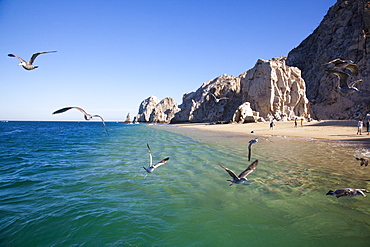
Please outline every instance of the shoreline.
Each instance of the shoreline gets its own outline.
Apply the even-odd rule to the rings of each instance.
[[[294,121],[276,121],[273,129],[270,129],[269,122],[263,122],[239,124],[239,123],[222,124],[190,123],[172,124],[168,126],[201,130],[223,132],[228,132],[258,137],[262,135],[273,136],[300,137],[310,139],[321,139],[341,141],[357,141],[370,143],[370,136],[366,131],[366,127],[362,127],[362,135],[357,135],[357,120],[324,120],[322,121],[303,122],[303,125],[299,121],[297,127],[295,127]]]

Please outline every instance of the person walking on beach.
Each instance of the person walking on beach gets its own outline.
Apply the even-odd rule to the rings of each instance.
[[[358,122],[358,126],[356,127],[358,127],[357,136],[358,134],[362,135],[363,120],[361,118]]]
[[[274,123],[272,119],[270,122],[270,129],[273,129],[274,125]]]
[[[366,125],[367,131],[367,135],[369,135],[370,129],[370,119],[367,119]]]
[[[297,127],[298,122],[297,124],[297,118],[295,118],[294,124],[296,125],[293,127]]]

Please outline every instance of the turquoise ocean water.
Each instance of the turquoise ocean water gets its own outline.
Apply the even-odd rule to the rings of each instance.
[[[239,173],[251,163],[247,159],[247,147],[250,137],[214,132],[199,131],[171,126],[132,125],[120,123],[107,123],[109,135],[105,133],[102,124],[98,122],[0,122],[0,246],[236,246],[370,246],[370,197],[340,198],[325,195],[328,190],[345,187],[370,188],[370,167],[361,167],[355,157],[370,157],[369,144],[346,142],[338,142],[279,137],[259,136],[259,142],[253,145],[252,159],[258,159],[259,163],[256,170],[248,176],[251,183],[229,186],[229,176],[217,163],[221,164]],[[145,143],[150,143],[154,162],[170,156],[170,161],[147,176],[142,166],[147,166],[149,158]]]

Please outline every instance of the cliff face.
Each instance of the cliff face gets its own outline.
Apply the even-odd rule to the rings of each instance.
[[[250,102],[251,108],[259,113],[263,118],[273,118],[279,120],[293,119],[296,116],[307,116],[308,110],[308,102],[305,91],[305,83],[301,76],[301,71],[295,67],[286,66],[285,61],[287,57],[278,57],[270,60],[258,60],[255,66],[241,77],[242,99],[243,102]]]
[[[151,96],[141,102],[137,116],[134,118],[134,122],[140,122],[169,123],[173,117],[175,113],[179,110],[172,97],[167,97],[160,101],[157,97]]]
[[[184,122],[206,122],[229,121],[231,120],[233,114],[241,103],[240,84],[240,78],[232,76],[223,75],[204,83],[201,87],[194,92],[184,94],[182,103],[179,107],[182,111],[177,112],[171,122],[173,123]]]
[[[306,117],[310,116],[317,119],[352,119],[361,118],[370,112],[370,14],[370,1],[360,0],[338,0],[336,4],[330,9],[316,30],[303,41],[300,45],[289,52],[288,57],[279,57],[268,60],[259,60],[253,68],[237,77],[223,75],[207,82],[194,92],[184,94],[182,104],[177,108],[166,107],[154,110],[159,102],[143,102],[139,110],[138,121],[147,122],[151,121],[180,122],[201,122],[234,121],[241,122],[256,121],[260,118],[291,119],[302,116]],[[360,75],[349,78],[349,82],[362,78],[364,83],[355,86],[361,91],[348,95],[344,95],[336,91],[339,85],[339,79],[333,74],[325,71],[328,62],[337,58],[354,61],[358,66]],[[166,109],[173,109],[170,114],[161,115]],[[159,118],[149,117],[154,112]]]
[[[300,70],[294,67],[285,66],[285,57],[280,57],[269,60],[260,60],[256,63],[255,67],[237,77],[225,75],[220,76],[205,83],[194,92],[184,94],[182,102],[178,109],[172,99],[162,105],[156,97],[150,97],[142,102],[136,119],[140,122],[169,122],[173,123],[186,122],[228,122],[233,121],[240,122],[263,121],[263,118],[288,119],[292,119],[297,116],[307,116],[308,102],[305,93],[305,85],[304,81],[300,76]]]
[[[330,8],[327,14],[313,33],[309,36],[297,47],[289,52],[286,64],[300,68],[307,87],[307,96],[311,103],[311,112],[313,117],[321,119],[350,119],[362,117],[370,111],[370,61],[369,57],[370,47],[370,6],[367,1],[359,0],[354,0],[348,1],[342,0],[338,0],[336,4]],[[338,80],[336,76],[325,71],[325,65],[324,64],[336,58],[355,61],[359,68],[359,74],[358,78],[350,78],[350,80],[363,79],[364,83],[356,87],[361,91],[350,95],[343,95],[335,91],[338,84]]]

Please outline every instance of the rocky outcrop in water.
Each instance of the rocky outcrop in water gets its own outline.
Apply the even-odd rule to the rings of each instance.
[[[137,116],[134,118],[134,122],[138,122],[161,123],[169,123],[173,117],[175,113],[179,110],[172,97],[167,97],[160,101],[157,97],[151,96],[141,102]]]
[[[366,115],[370,110],[370,59],[369,55],[370,49],[370,4],[368,1],[358,0],[344,1],[346,0],[338,0],[336,4],[330,8],[328,12],[318,27],[297,47],[288,54],[287,65],[294,66],[300,68],[307,87],[307,96],[311,103],[311,110],[313,117],[320,119],[351,119],[360,118]],[[336,76],[325,71],[325,65],[324,64],[336,58],[339,58],[353,61],[358,65],[360,74],[357,78],[352,78],[349,80],[363,79],[364,83],[356,87],[361,91],[348,95],[343,95],[335,91],[338,86],[338,80]]]

